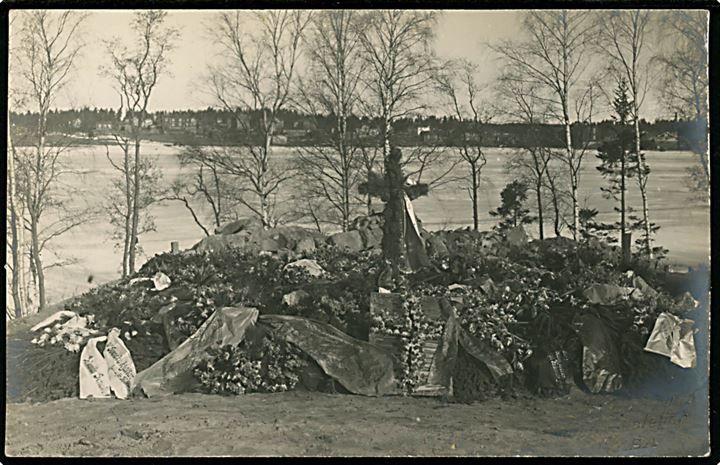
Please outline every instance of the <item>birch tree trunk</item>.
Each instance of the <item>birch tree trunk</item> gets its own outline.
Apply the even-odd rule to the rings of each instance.
[[[140,135],[136,131],[135,138],[134,165],[133,176],[134,185],[133,186],[133,194],[131,228],[131,232],[129,242],[128,267],[128,274],[132,275],[135,271],[136,255],[138,240],[139,206],[140,204],[139,199],[141,186],[140,167]]]
[[[575,160],[572,145],[571,126],[568,114],[567,103],[563,103],[564,120],[565,138],[567,162],[569,166],[571,190],[571,197],[573,216],[573,239],[577,241],[577,233],[579,229],[579,215],[578,192],[578,171],[574,164]]]
[[[124,244],[123,253],[123,267],[122,276],[126,277],[130,275],[129,260],[130,248],[132,232],[131,216],[133,211],[133,203],[130,166],[130,160],[129,143],[126,141],[123,147],[124,164],[125,188],[126,199],[125,224]]]
[[[648,173],[645,160],[640,151],[640,134],[638,112],[636,107],[634,118],[635,140],[635,147],[638,166],[637,175],[638,185],[641,193],[643,224],[643,231],[645,238],[645,253],[649,258],[653,258],[649,212],[647,189],[647,181]]]
[[[31,255],[34,266],[33,267],[35,273],[38,295],[38,311],[42,311],[45,307],[46,303],[45,280],[44,271],[40,252],[39,231],[39,227],[37,219],[35,215],[31,215]]]
[[[382,128],[383,134],[383,160],[387,160],[389,156],[391,150],[390,143],[391,123],[389,119],[389,111],[386,107],[383,111],[383,124]]]
[[[538,215],[539,237],[540,241],[544,239],[543,211],[542,198],[542,178],[543,177],[539,176],[535,187],[537,199]]]
[[[473,220],[473,230],[478,232],[479,224],[479,213],[478,198],[479,184],[477,168],[477,163],[471,163],[472,177],[472,192],[471,199],[472,197]]]
[[[351,170],[347,144],[346,145],[347,122],[347,116],[343,105],[337,105],[341,112],[339,119],[339,148],[339,152],[341,157],[342,171],[342,231],[348,231],[350,224],[351,207],[350,204],[350,182],[349,178]]]
[[[266,129],[264,137],[264,143],[258,181],[260,188],[260,205],[261,221],[264,229],[268,229],[272,226],[269,209],[268,195],[266,183],[267,179],[268,165],[269,156],[271,151],[271,145],[274,129],[273,121],[266,122]],[[264,119],[267,120],[266,112],[264,112]],[[270,118],[274,118],[273,114]]]
[[[29,209],[31,224],[30,223],[31,241],[31,258],[34,266],[38,296],[38,311],[45,309],[45,280],[40,248],[40,242],[39,238],[40,194],[39,189],[42,181],[41,176],[44,171],[42,164],[42,160],[45,149],[45,138],[47,110],[41,106],[38,124],[38,145],[36,155],[35,187],[33,190],[33,196],[30,201],[31,207]]]
[[[18,226],[15,165],[15,149],[12,144],[10,130],[9,113],[8,113],[7,136],[8,145],[10,148],[8,160],[8,172],[9,196],[8,201],[10,213],[11,233],[11,249],[13,269],[12,270],[12,293],[14,308],[14,314],[16,318],[22,317],[24,313],[23,289],[21,285],[22,277],[24,273],[22,249],[23,245],[21,237],[23,225]]]

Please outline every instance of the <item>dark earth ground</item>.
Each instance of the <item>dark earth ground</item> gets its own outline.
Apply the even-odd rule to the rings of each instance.
[[[235,397],[189,394],[126,401],[65,399],[41,404],[7,404],[5,453],[9,456],[336,456],[543,456],[551,455],[633,456],[696,456],[708,453],[707,395],[705,390],[673,399],[657,400],[606,395],[590,395],[574,389],[570,395],[553,399],[524,396],[507,400],[491,400],[469,404],[448,403],[436,398],[368,397],[301,392],[270,394],[253,394]]]

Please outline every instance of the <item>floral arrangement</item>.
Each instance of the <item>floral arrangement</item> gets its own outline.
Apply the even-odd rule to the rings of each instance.
[[[449,252],[431,255],[433,266],[394,284],[390,289],[401,296],[401,310],[370,315],[370,293],[378,290],[378,276],[383,268],[383,257],[372,251],[353,253],[324,246],[307,255],[326,271],[321,277],[311,277],[300,268],[286,268],[290,257],[257,255],[234,249],[207,253],[160,254],[152,258],[135,275],[93,289],[67,303],[66,308],[82,316],[95,315],[93,329],[104,332],[115,326],[121,330],[139,371],[149,366],[170,351],[164,325],[157,318],[159,310],[169,305],[181,306],[188,311],[178,312],[171,324],[183,335],[189,336],[219,307],[235,305],[255,306],[262,313],[295,314],[324,321],[356,338],[367,339],[370,331],[400,339],[403,349],[398,377],[405,392],[411,392],[419,380],[423,344],[440,336],[444,322],[430,321],[421,311],[425,295],[455,301],[460,323],[467,331],[505,356],[518,373],[524,371],[527,358],[540,347],[547,351],[565,350],[568,341],[577,336],[572,322],[575,314],[593,309],[583,296],[583,290],[595,282],[625,286],[618,251],[593,241],[580,243],[562,238],[531,242],[522,247],[506,247],[495,236],[468,231],[436,233],[446,238]],[[293,385],[292,376],[281,372],[282,364],[272,365],[237,347],[220,349],[210,359],[217,359],[213,369],[203,368],[208,385],[216,382],[222,392],[284,389]],[[630,299],[602,309],[618,316],[630,367],[642,354],[642,344],[660,312],[678,313],[678,306],[662,289],[662,270],[650,263],[634,270],[660,293],[637,300]],[[60,333],[57,327],[38,335],[31,333],[34,353],[81,350],[87,337]],[[60,364],[47,363],[31,375],[68,392],[78,383],[74,372],[60,369]],[[147,281],[132,282],[136,278],[150,278],[162,272],[172,280],[168,289],[157,290]],[[284,294],[303,289],[310,297],[293,308],[282,304]],[[265,352],[283,358],[279,341]],[[489,277],[493,282],[492,290],[483,288]],[[36,398],[43,399],[39,388]]]
[[[476,289],[460,289],[455,291],[462,299],[462,304],[458,306],[458,315],[460,324],[472,335],[506,357],[510,362],[514,369],[522,371],[524,362],[532,353],[529,342],[518,335],[518,323],[517,314],[523,312],[535,302],[532,297],[513,292],[509,286],[505,286],[499,293],[491,298]]]
[[[52,326],[44,327],[40,335],[32,339],[31,343],[41,347],[52,345],[63,346],[68,352],[79,352],[89,338],[99,335],[101,333],[93,328],[94,319],[94,315],[89,315],[81,319],[75,316],[65,323],[56,323]]]
[[[207,358],[192,370],[195,376],[200,382],[204,391],[216,394],[238,395],[255,392],[278,392],[292,390],[299,381],[299,374],[307,363],[298,349],[283,340],[267,335],[259,342],[260,347],[255,347],[245,340],[236,346],[228,345],[210,348],[206,352]]]
[[[438,294],[438,289],[432,286],[423,288],[409,286],[408,281],[401,278],[396,284],[394,291],[401,296],[401,308],[398,313],[384,308],[380,309],[372,315],[371,331],[376,334],[400,338],[402,350],[399,356],[399,365],[397,369],[397,383],[404,395],[412,394],[419,383],[424,359],[423,348],[425,342],[439,339],[442,334],[445,321],[434,321],[427,317],[423,310],[422,303],[424,297]]]

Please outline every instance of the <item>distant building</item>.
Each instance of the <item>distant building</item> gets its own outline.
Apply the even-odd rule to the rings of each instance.
[[[500,132],[496,134],[496,146],[501,147],[505,147],[509,146],[510,147],[518,145],[518,138],[513,134],[506,132]]]
[[[659,150],[679,150],[679,141],[677,135],[669,131],[666,131],[659,134],[654,138],[656,147]]]
[[[229,116],[219,115],[216,119],[215,123],[217,127],[222,128],[228,129],[237,127],[236,121],[233,116]]]
[[[417,127],[416,130],[416,135],[422,137],[423,134],[432,132],[431,131],[431,129],[429,126],[426,126],[422,127]]]
[[[311,119],[304,119],[299,121],[295,121],[292,126],[292,130],[305,130],[309,133],[313,130],[317,129],[316,123]]]
[[[165,131],[176,132],[187,132],[196,133],[199,127],[198,118],[187,112],[175,112],[163,115],[160,119],[160,124]]]
[[[308,129],[303,129],[285,129],[282,133],[289,139],[303,139],[308,137],[312,132]]]
[[[363,137],[373,137],[378,136],[380,132],[378,128],[364,124],[363,124],[358,128],[357,132],[358,136]]]
[[[440,141],[440,137],[438,133],[434,132],[426,131],[422,131],[424,132],[419,133],[420,139],[421,139],[423,143],[436,143]]]
[[[279,135],[273,135],[272,138],[272,142],[271,140],[272,145],[286,145],[288,142],[288,138],[286,135],[282,134],[277,134]]]
[[[472,132],[465,132],[464,135],[464,140],[468,142],[478,142],[482,141],[482,134],[478,132],[474,131]]]

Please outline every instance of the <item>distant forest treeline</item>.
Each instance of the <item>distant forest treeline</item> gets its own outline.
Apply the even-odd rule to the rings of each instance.
[[[472,122],[460,121],[452,116],[431,116],[398,119],[393,124],[393,137],[395,144],[402,146],[431,145],[458,145],[463,140],[482,138],[482,145],[489,147],[521,147],[528,134],[532,132],[533,141],[547,147],[562,148],[564,143],[563,126],[558,124],[535,124],[530,132],[527,123],[489,123],[471,127]],[[163,111],[149,113],[141,125],[148,139],[168,142],[189,143],[217,143],[240,144],[253,137],[252,128],[257,115],[252,112],[233,113],[229,111],[208,108],[203,110]],[[128,132],[132,114],[123,115],[112,109],[83,108],[72,110],[50,110],[47,117],[47,127],[50,132],[82,135],[93,137]],[[278,133],[274,138],[273,145],[314,145],[329,140],[336,122],[332,115],[310,115],[291,110],[279,111],[277,119]],[[679,120],[657,120],[653,122],[641,120],[643,148],[647,150],[686,150],[694,132],[694,122]],[[575,123],[572,128],[574,145],[579,148],[584,146],[592,148],[616,136],[616,122],[606,120],[592,123]],[[359,117],[353,116],[348,119],[348,130],[357,136],[357,141],[373,145],[378,139],[382,122],[379,118]],[[10,114],[14,137],[20,140],[34,132],[38,119],[37,113],[26,112]]]

